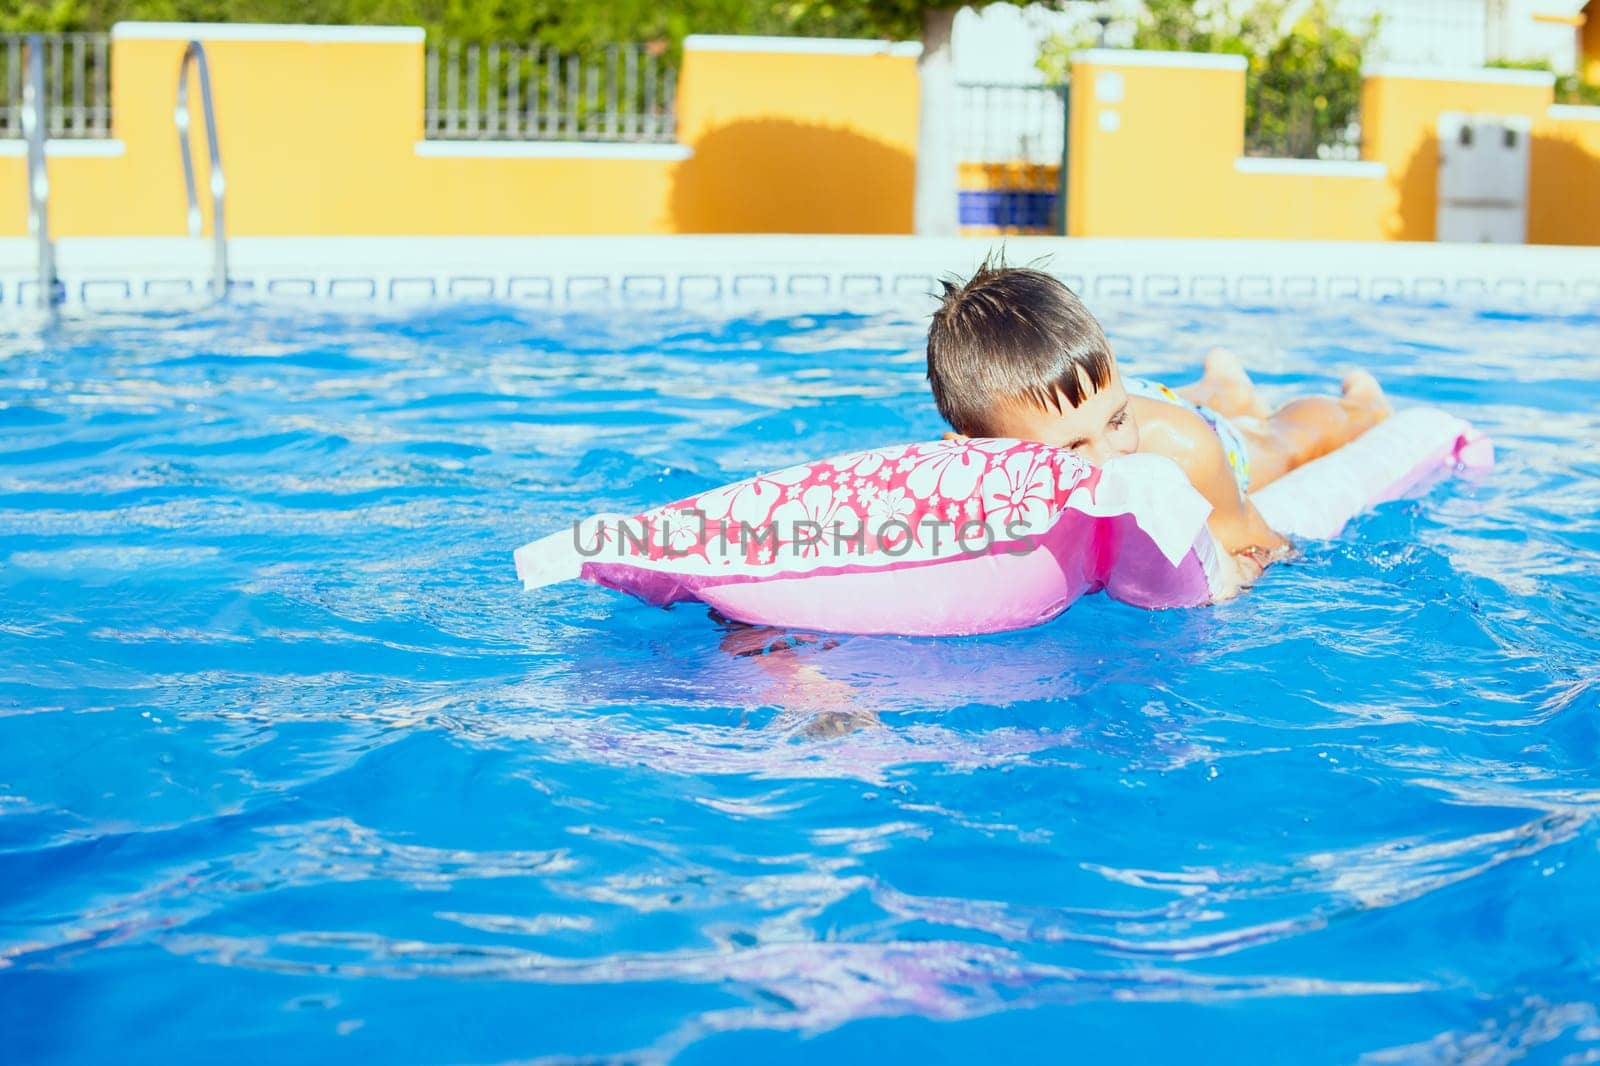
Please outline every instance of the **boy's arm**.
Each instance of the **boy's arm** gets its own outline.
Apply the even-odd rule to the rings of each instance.
[[[1256,574],[1289,546],[1288,542],[1268,525],[1250,498],[1241,493],[1218,436],[1200,416],[1189,411],[1173,407],[1158,420],[1141,427],[1141,450],[1165,455],[1178,463],[1194,486],[1213,507],[1208,525],[1221,546],[1233,556],[1249,555]]]
[[[1241,494],[1219,439],[1209,425],[1195,413],[1170,405],[1162,405],[1164,418],[1149,421],[1141,431],[1141,450],[1163,455],[1176,461],[1194,486],[1213,507],[1206,524],[1222,549],[1219,600],[1231,599],[1250,586],[1271,563],[1285,556],[1291,544],[1270,527],[1249,498]],[[946,431],[943,440],[962,440],[966,437]]]

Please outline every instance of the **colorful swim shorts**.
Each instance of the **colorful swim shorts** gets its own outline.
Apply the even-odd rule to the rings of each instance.
[[[1129,395],[1170,403],[1194,411],[1208,423],[1221,441],[1227,461],[1243,494],[1248,492],[1250,479],[1249,453],[1242,433],[1231,420],[1208,408],[1192,403],[1164,385],[1143,379],[1123,377],[1123,384]]]

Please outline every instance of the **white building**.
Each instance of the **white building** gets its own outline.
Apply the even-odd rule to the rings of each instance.
[[[1379,32],[1372,59],[1380,63],[1405,66],[1480,67],[1493,60],[1546,61],[1559,73],[1573,72],[1578,62],[1585,0],[1336,0],[1338,10],[1354,24],[1378,14]],[[1041,44],[1057,33],[1073,38],[1091,37],[1097,30],[1096,15],[1110,15],[1107,43],[1115,47],[1130,44],[1130,28],[1139,6],[1136,0],[1104,0],[1098,3],[1071,0],[1058,4],[1035,4],[1025,8],[999,2],[978,10],[966,8],[957,17],[952,44],[957,81],[971,83],[1038,83],[1043,79],[1035,64]]]

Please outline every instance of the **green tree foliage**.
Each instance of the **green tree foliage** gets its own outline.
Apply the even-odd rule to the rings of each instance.
[[[1265,49],[1251,54],[1247,78],[1247,129],[1256,148],[1291,157],[1315,155],[1319,146],[1338,141],[1344,132],[1359,119],[1364,53],[1377,28],[1374,22],[1363,32],[1350,32],[1335,21],[1331,4],[1317,0]],[[1261,30],[1264,37],[1281,16],[1282,3],[1261,5],[1268,11]]]
[[[1378,27],[1375,19],[1353,30],[1337,17],[1334,0],[1315,0],[1292,18],[1289,0],[1253,0],[1245,5],[1177,0],[1148,0],[1133,32],[1132,47],[1145,50],[1214,52],[1246,56],[1246,137],[1252,153],[1313,157],[1320,146],[1338,142],[1359,116],[1362,61]],[[1065,81],[1071,53],[1090,42],[1057,38],[1045,43],[1038,65],[1052,81]]]
[[[24,0],[0,4],[0,31],[104,31],[117,21],[151,21],[419,25],[432,35],[474,41],[538,41],[566,52],[586,53],[619,42],[662,41],[675,47],[689,32],[829,36],[854,36],[871,30],[873,4],[746,0]]]
[[[966,5],[952,0],[9,0],[0,0],[0,31],[104,31],[117,21],[160,21],[420,25],[434,34],[471,41],[539,40],[563,50],[582,50],[620,42],[662,40],[677,44],[688,32],[914,39],[920,37],[925,11],[984,5],[995,0],[976,0]]]
[[[808,20],[826,21],[842,20],[859,26],[866,36],[878,36],[898,40],[915,40],[921,38],[925,13],[931,10],[954,10],[964,6],[983,7],[993,0],[969,0],[965,3],[948,0],[796,0],[784,6]]]
[[[1600,106],[1600,86],[1587,82],[1577,73],[1554,75],[1554,98],[1556,103],[1589,106]],[[1517,60],[1492,60],[1488,65],[1495,68],[1540,71],[1554,74],[1554,69],[1548,60],[1521,61]]]
[[[1557,75],[1554,90],[1556,103],[1588,106],[1600,106],[1600,86],[1586,81],[1578,74]]]

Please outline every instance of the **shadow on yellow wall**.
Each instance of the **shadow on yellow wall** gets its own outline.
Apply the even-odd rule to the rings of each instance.
[[[757,119],[732,122],[702,134],[694,145],[694,155],[676,168],[670,199],[671,230],[682,233],[910,233],[915,163],[910,153],[849,130],[777,119]]]
[[[1547,131],[1535,133],[1531,144],[1526,243],[1536,244],[1590,245],[1600,230],[1600,158],[1576,139]],[[1419,143],[1397,179],[1398,205],[1386,233],[1390,239],[1421,241],[1437,240],[1439,149],[1437,137],[1431,135]]]
[[[1548,132],[1536,132],[1531,148],[1528,231],[1528,243],[1549,244],[1590,244],[1600,232],[1600,158],[1571,136]]]
[[[1431,133],[1419,141],[1411,156],[1393,180],[1397,190],[1395,213],[1386,221],[1385,235],[1388,239],[1414,241],[1434,241],[1437,225],[1437,191],[1439,152],[1438,137]]]

